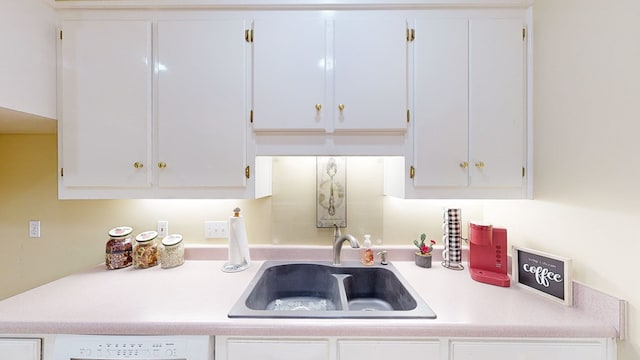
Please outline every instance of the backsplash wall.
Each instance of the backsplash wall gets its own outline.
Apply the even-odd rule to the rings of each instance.
[[[109,228],[121,225],[133,226],[135,233],[155,229],[157,220],[169,220],[169,232],[183,234],[186,243],[227,244],[226,239],[204,239],[204,220],[226,220],[238,205],[245,217],[250,244],[331,245],[333,229],[316,227],[316,157],[276,157],[273,162],[273,197],[252,200],[57,200],[57,138],[55,134],[28,135],[0,134],[0,211],[0,227],[3,250],[0,255],[0,299],[104,261],[104,249]],[[347,227],[341,232],[353,234],[361,240],[365,233],[371,234],[374,246],[395,245],[408,245],[423,232],[440,243],[442,235],[442,207],[461,207],[464,221],[482,219],[482,201],[408,200],[383,196],[383,160],[378,157],[348,157],[347,162]],[[28,220],[41,220],[41,238],[28,238]]]

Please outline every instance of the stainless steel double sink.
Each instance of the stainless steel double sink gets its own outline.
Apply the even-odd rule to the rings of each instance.
[[[415,292],[406,282],[392,264],[386,265],[363,266],[358,263],[346,263],[342,265],[333,265],[329,262],[301,262],[267,261],[262,266],[250,284],[227,315],[232,318],[436,318],[436,314]]]

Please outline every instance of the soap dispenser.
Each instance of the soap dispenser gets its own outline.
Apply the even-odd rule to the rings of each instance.
[[[363,265],[373,265],[374,263],[374,255],[373,251],[371,247],[371,235],[365,233],[364,238],[364,245],[363,247],[361,261]]]

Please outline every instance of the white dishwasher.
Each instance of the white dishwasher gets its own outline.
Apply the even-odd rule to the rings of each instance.
[[[187,335],[167,336],[119,335],[56,335],[53,346],[53,360],[115,360],[119,359],[142,360],[213,360],[213,342],[211,336],[195,336]]]

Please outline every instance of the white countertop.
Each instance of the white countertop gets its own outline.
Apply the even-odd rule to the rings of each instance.
[[[264,261],[253,261],[247,270],[237,273],[225,273],[220,270],[225,261],[219,260],[187,260],[183,266],[171,269],[153,268],[136,270],[131,267],[118,270],[107,270],[103,264],[25,292],[0,302],[0,333],[9,334],[29,333],[112,334],[294,336],[422,336],[612,338],[618,336],[616,328],[600,320],[579,308],[565,306],[515,286],[505,288],[480,283],[471,279],[467,270],[457,271],[444,268],[435,260],[431,269],[418,268],[412,261],[393,261],[394,265],[417,292],[437,314],[437,319],[234,319],[226,317],[228,312],[257,272]]]

